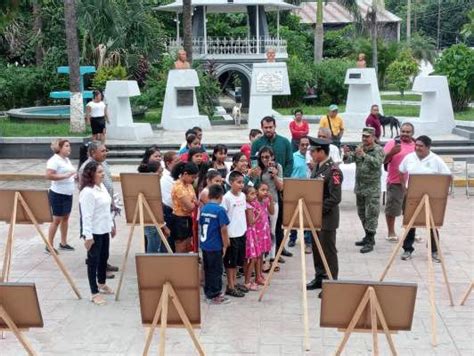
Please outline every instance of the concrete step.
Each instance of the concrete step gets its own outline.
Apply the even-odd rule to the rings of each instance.
[[[461,126],[457,126],[453,129],[452,133],[455,134],[465,137],[470,140],[474,140],[474,127]]]

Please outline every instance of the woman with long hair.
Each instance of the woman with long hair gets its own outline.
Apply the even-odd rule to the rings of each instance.
[[[110,123],[107,113],[107,105],[103,101],[103,97],[102,92],[98,90],[93,90],[93,100],[89,102],[86,106],[86,119],[87,123],[91,126],[92,134],[92,141],[98,140],[99,141],[105,142],[106,130],[106,122]]]

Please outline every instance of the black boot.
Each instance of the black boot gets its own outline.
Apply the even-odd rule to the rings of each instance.
[[[322,279],[320,278],[316,278],[314,279],[306,285],[306,289],[309,290],[321,289],[322,287]]]
[[[360,240],[355,242],[355,245],[358,246],[365,246],[367,243],[367,236],[368,232],[369,231],[365,230],[365,236]]]
[[[368,253],[372,251],[373,251],[375,243],[375,232],[369,232],[368,230],[367,235],[367,242],[362,248],[360,251],[360,253]]]

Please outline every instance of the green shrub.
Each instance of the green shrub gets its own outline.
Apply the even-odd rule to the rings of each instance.
[[[407,49],[401,52],[399,56],[395,61],[390,64],[387,70],[387,78],[390,84],[393,84],[400,92],[403,98],[405,90],[411,86],[411,78],[415,76],[419,72],[418,64],[412,55],[410,50]]]
[[[314,74],[317,79],[317,92],[320,104],[327,105],[333,103],[339,104],[344,102],[347,96],[348,86],[344,84],[346,72],[349,68],[353,68],[356,64],[352,61],[343,59],[328,59],[313,65]]]
[[[120,65],[111,67],[105,66],[100,67],[97,71],[92,81],[92,85],[94,89],[105,90],[106,82],[110,80],[127,80],[127,72],[125,68]]]
[[[457,44],[443,51],[442,56],[436,61],[434,69],[436,74],[446,75],[448,80],[453,107],[454,111],[461,111],[466,108],[470,102],[474,97],[474,50],[468,47],[464,44]]]
[[[353,30],[352,26],[346,26],[339,30],[331,30],[325,31],[324,35],[324,39],[323,58],[343,58],[348,57],[353,54],[353,41],[352,34]]]

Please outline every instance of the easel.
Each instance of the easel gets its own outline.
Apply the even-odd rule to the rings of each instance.
[[[36,353],[27,339],[23,334],[22,331],[28,331],[28,329],[19,329],[16,325],[13,320],[2,306],[0,304],[0,318],[4,321],[8,328],[0,328],[0,331],[10,331],[14,334],[25,350],[30,356],[37,355]]]
[[[379,280],[383,281],[394,261],[407,236],[408,232],[414,225],[416,219],[424,208],[425,216],[425,223],[428,234],[428,278],[430,299],[432,332],[432,345],[437,346],[436,318],[435,301],[434,280],[433,263],[431,253],[431,244],[430,231],[433,231],[434,237],[441,263],[442,271],[447,288],[450,300],[450,306],[454,305],[451,291],[447,275],[444,258],[439,241],[439,237],[436,228],[428,194],[424,194],[417,206],[411,218],[406,226],[403,234],[392,253],[388,263]]]
[[[181,319],[193,342],[200,356],[206,355],[205,354],[204,350],[197,337],[194,331],[191,323],[173,287],[170,282],[166,282],[163,286],[163,290],[150,328],[146,340],[145,347],[143,353],[144,356],[148,355],[152,339],[160,317],[161,315],[159,347],[159,356],[165,356],[165,345],[168,314],[169,298],[172,301]]]
[[[460,303],[460,304],[462,307],[465,303],[467,299],[472,291],[474,287],[474,282],[471,282],[470,286],[469,287],[465,293]]]
[[[168,253],[173,254],[172,250],[166,238],[161,230],[164,226],[164,224],[159,224],[156,219],[155,215],[153,214],[152,210],[143,193],[139,193],[134,211],[133,217],[128,238],[126,250],[121,269],[121,273],[117,289],[115,300],[118,301],[123,280],[126,268],[126,264],[130,250],[135,227],[138,223],[138,218],[139,220],[140,229],[142,240],[144,239],[145,233],[144,211],[145,209],[153,223],[151,226],[155,226],[157,230],[162,242],[164,243]]]
[[[5,248],[2,273],[0,277],[0,282],[7,282],[9,278],[11,267],[11,263],[13,252],[13,245],[14,233],[17,222],[18,204],[21,204],[27,216],[34,226],[36,231],[37,231],[45,244],[48,248],[54,260],[67,280],[79,300],[81,296],[73,281],[62,262],[59,258],[53,247],[40,228],[39,224],[31,209],[28,205],[20,192],[15,192],[14,197],[13,208]]]
[[[292,216],[289,224],[286,228],[285,235],[272,264],[270,272],[260,293],[258,301],[261,301],[269,285],[280,257],[289,237],[290,232],[293,228],[297,217],[299,218],[299,231],[300,239],[301,261],[302,274],[303,300],[303,311],[304,333],[304,340],[305,350],[309,350],[309,332],[308,309],[308,302],[306,286],[306,272],[304,234],[304,230],[310,230],[322,260],[326,272],[330,280],[334,279],[332,275],[321,245],[317,237],[317,233],[313,223],[307,206],[303,198],[299,198],[297,207]],[[305,229],[303,220],[304,216],[309,225],[310,229]]]
[[[338,331],[344,331],[344,336],[337,349],[336,354],[337,356],[341,355],[348,340],[352,332],[366,332],[368,331],[355,329],[355,327],[367,305],[369,305],[370,311],[371,330],[373,341],[373,355],[378,356],[379,354],[378,337],[377,333],[379,332],[378,327],[378,321],[380,321],[384,333],[387,339],[392,355],[397,355],[397,353],[390,333],[396,333],[389,330],[386,320],[379,302],[376,295],[374,287],[369,286],[357,308],[346,330],[340,329]]]

